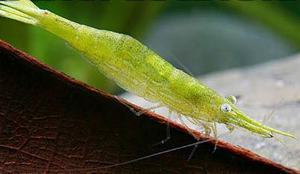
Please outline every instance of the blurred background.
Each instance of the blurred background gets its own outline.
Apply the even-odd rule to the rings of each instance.
[[[196,76],[215,71],[256,64],[285,57],[295,53],[300,50],[300,1],[237,1],[233,0],[227,1],[182,1],[178,0],[154,1],[137,1],[89,0],[85,1],[65,0],[33,1],[40,7],[51,11],[76,22],[103,29],[129,34],[142,42],[178,67]],[[58,70],[98,88],[118,95],[122,90],[102,75],[92,66],[85,61],[80,54],[67,45],[64,41],[49,33],[38,28],[7,19],[0,18],[0,39],[4,40],[38,58],[43,62]]]

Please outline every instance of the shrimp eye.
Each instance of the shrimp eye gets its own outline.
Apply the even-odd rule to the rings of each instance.
[[[226,112],[230,112],[232,109],[230,105],[225,103],[226,104],[222,104],[220,108],[222,110],[220,111]]]
[[[230,101],[232,104],[236,104],[237,102],[237,101],[236,97],[231,95],[231,96],[226,97],[226,99]]]

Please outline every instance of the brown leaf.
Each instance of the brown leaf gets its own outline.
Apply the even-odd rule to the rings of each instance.
[[[217,150],[213,153],[214,145],[213,141],[199,145],[191,161],[186,161],[193,147],[186,148],[132,163],[108,168],[103,167],[137,158],[157,152],[191,143],[196,141],[185,128],[170,121],[172,139],[165,144],[157,146],[151,146],[165,137],[166,124],[164,124],[167,120],[153,113],[146,113],[139,117],[132,113],[124,103],[126,102],[106,93],[99,91],[59,73],[40,63],[33,58],[0,41],[0,173],[7,173],[296,173],[298,172],[259,156],[245,149],[220,141],[217,145]],[[207,138],[195,132],[198,138],[202,140]],[[137,110],[141,108],[127,103]]]

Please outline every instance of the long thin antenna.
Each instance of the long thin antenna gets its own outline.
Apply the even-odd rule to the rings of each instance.
[[[216,140],[212,138],[210,138],[208,139],[189,144],[178,147],[163,151],[159,152],[149,155],[142,157],[127,161],[115,164],[100,167],[88,168],[76,169],[58,170],[48,170],[52,172],[67,171],[73,172],[80,171],[88,171],[92,170],[107,169],[109,168],[121,166],[133,163],[147,159],[153,157],[161,155],[175,151],[183,149],[194,146],[207,142]],[[217,138],[221,137],[227,134],[223,133],[225,134],[222,134]]]
[[[165,53],[170,56],[166,56],[171,58],[170,59],[174,60],[176,64],[178,64],[182,69],[183,70],[191,76],[195,77],[196,79],[196,76],[188,69],[190,68],[188,68],[179,60],[177,56],[176,56],[172,53],[170,52],[172,51],[165,51]]]
[[[175,62],[176,63],[180,66],[181,66],[184,71],[186,72],[191,76],[195,77],[196,79],[196,76],[182,63],[176,56],[171,54],[172,56],[171,55],[172,58]]]
[[[118,163],[119,164],[114,164],[106,166],[93,168],[79,169],[67,170],[70,171],[81,171],[90,170],[105,169],[120,166],[129,164],[143,160],[160,155],[168,153],[179,150],[193,146],[201,144],[207,142],[215,140],[213,139],[205,139],[207,140],[198,141],[194,143],[185,145],[178,147],[163,151],[159,152],[153,154],[138,158],[124,162]]]

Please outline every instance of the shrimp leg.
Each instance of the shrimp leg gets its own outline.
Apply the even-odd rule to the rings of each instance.
[[[164,144],[171,139],[170,124],[169,120],[167,123],[166,130],[166,137],[157,143],[156,142],[153,146],[161,145]],[[169,108],[168,120],[172,119],[170,118],[172,113],[172,112]]]

